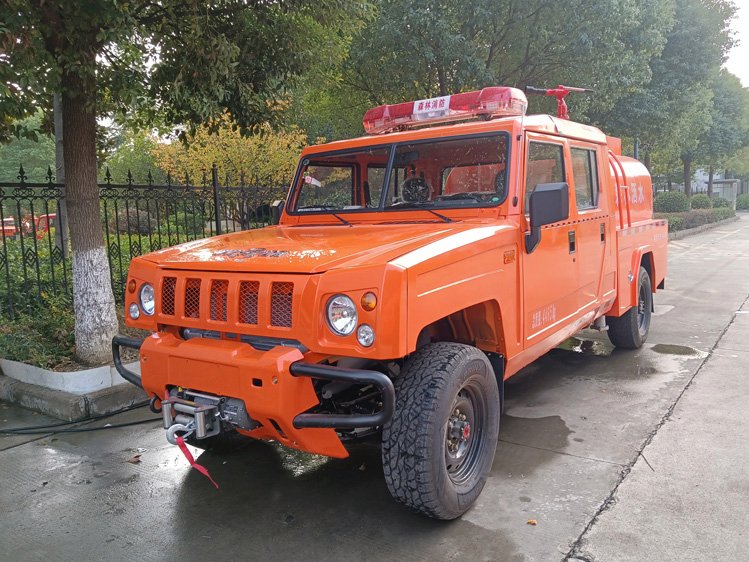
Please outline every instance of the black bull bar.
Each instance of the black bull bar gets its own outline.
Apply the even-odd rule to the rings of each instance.
[[[395,404],[395,392],[393,384],[389,377],[377,371],[353,369],[298,361],[290,365],[290,374],[295,377],[307,377],[335,382],[342,382],[365,385],[373,384],[382,394],[382,406],[379,411],[371,414],[351,414],[303,413],[297,415],[292,422],[296,429],[309,428],[331,428],[343,430],[381,426],[387,423],[393,415]],[[128,369],[123,365],[120,354],[120,348],[125,347],[139,350],[144,340],[118,335],[112,339],[112,349],[115,368],[124,379],[143,389],[140,375]]]

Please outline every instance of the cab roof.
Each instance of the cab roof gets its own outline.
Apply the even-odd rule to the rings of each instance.
[[[497,131],[509,131],[522,128],[527,131],[558,135],[600,144],[607,144],[608,138],[599,128],[543,114],[538,115],[501,117],[483,121],[473,121],[420,128],[375,135],[369,135],[306,147],[302,152],[303,156],[369,146],[379,146],[410,141],[442,138],[462,135],[479,134]]]

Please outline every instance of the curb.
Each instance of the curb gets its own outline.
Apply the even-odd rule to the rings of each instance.
[[[703,225],[689,229],[669,233],[669,241],[678,240],[696,234],[733,222],[741,220],[739,216],[735,216],[719,221]]]
[[[96,415],[108,413],[145,401],[148,397],[142,389],[130,384],[122,384],[85,394],[75,394],[22,382],[4,375],[0,375],[0,400],[17,404],[23,407],[66,421],[78,421]]]

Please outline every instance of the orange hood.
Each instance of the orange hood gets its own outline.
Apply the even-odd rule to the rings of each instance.
[[[185,243],[148,254],[143,258],[168,269],[203,270],[249,272],[320,273],[333,268],[385,263],[427,244],[487,224],[483,222],[461,222],[452,223],[364,224],[325,226],[279,226],[239,232]]]

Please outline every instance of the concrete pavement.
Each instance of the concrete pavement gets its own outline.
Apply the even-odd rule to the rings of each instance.
[[[746,560],[749,556],[749,443],[747,436],[749,413],[749,308],[745,302],[717,343],[707,361],[702,365],[646,444],[631,471],[611,496],[611,501],[592,522],[573,550],[573,557],[583,560],[640,560],[651,559],[663,561]]]
[[[614,351],[604,335],[586,332],[545,356],[507,383],[507,406],[492,474],[478,504],[457,522],[434,522],[405,511],[389,500],[376,447],[357,446],[349,459],[338,461],[289,451],[274,445],[253,442],[233,455],[201,454],[200,459],[221,486],[219,492],[188,466],[176,448],[167,445],[158,423],[83,434],[59,434],[24,443],[28,438],[0,437],[0,558],[16,560],[170,560],[175,559],[258,560],[560,560],[571,556],[589,560],[654,559],[739,559],[749,557],[745,514],[740,503],[748,488],[746,473],[739,466],[749,454],[749,446],[741,441],[749,382],[740,378],[749,350],[742,324],[749,315],[738,312],[749,294],[749,218],[671,244],[667,289],[656,294],[656,312],[647,346],[636,352]],[[15,407],[0,409],[1,425],[25,425]],[[143,409],[107,420],[112,423],[148,417]],[[139,463],[126,462],[139,454]]]

